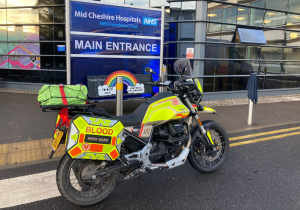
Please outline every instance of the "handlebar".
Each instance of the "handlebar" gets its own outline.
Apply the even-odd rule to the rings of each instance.
[[[147,85],[160,86],[164,86],[164,83],[160,81],[156,81],[152,82],[146,82],[143,84]]]
[[[183,87],[187,86],[190,87],[196,85],[194,83],[190,81],[186,82],[180,82],[176,81],[174,84],[175,87]]]

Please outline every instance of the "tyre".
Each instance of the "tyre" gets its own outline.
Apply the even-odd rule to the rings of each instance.
[[[71,159],[68,155],[64,155],[61,160],[58,166],[56,177],[57,185],[60,192],[63,197],[72,203],[81,206],[88,206],[93,205],[100,202],[104,199],[111,193],[115,186],[115,182],[119,176],[119,172],[112,174],[107,177],[101,179],[97,179],[91,182],[87,182],[83,180],[83,175],[92,171],[102,163],[100,161],[80,160]]]
[[[203,145],[203,143],[199,138],[199,137],[195,139],[191,146],[190,151],[188,158],[189,161],[192,166],[197,170],[203,173],[207,173],[216,171],[218,168],[222,166],[227,158],[229,151],[229,140],[228,135],[224,128],[220,125],[216,123],[214,123],[210,125],[209,130],[211,134],[213,140],[216,145],[217,143],[217,148],[216,146],[217,151],[210,151],[210,150],[207,146]]]

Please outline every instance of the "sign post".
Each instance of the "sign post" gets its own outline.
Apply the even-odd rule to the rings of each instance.
[[[70,85],[71,83],[71,54],[70,31],[70,0],[66,0],[65,3],[65,16],[66,22],[65,26],[66,30],[66,51],[65,49],[66,55],[66,72],[67,82],[66,80],[67,85]]]
[[[120,75],[116,74],[114,78],[110,78],[107,88],[103,86],[100,92],[102,94],[115,93],[114,89],[116,85],[116,76],[123,76],[123,83],[127,86],[128,94],[135,93],[143,94],[141,84],[136,80],[135,75],[145,75],[144,67],[151,67],[157,74],[162,75],[163,58],[164,5],[162,9],[150,8],[145,8],[129,5],[121,5],[109,3],[104,3],[100,1],[74,0],[66,0],[66,32],[67,76],[67,84],[87,84],[87,78],[91,76],[110,76],[115,72],[120,72]],[[103,81],[98,79],[96,80],[101,83]]]
[[[165,11],[165,5],[162,5],[161,8],[162,11],[161,16],[161,40],[160,47],[161,45],[160,50],[160,64],[159,69],[160,74],[159,74],[162,81],[164,81],[165,74],[164,70],[165,70],[163,67],[163,57],[164,41],[164,27]],[[164,89],[166,88],[160,87],[159,88],[159,92],[164,92]]]

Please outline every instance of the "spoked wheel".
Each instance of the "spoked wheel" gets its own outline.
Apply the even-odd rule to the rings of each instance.
[[[209,147],[204,145],[202,141],[198,138],[193,142],[191,146],[191,150],[188,158],[192,166],[197,170],[201,172],[206,173],[212,172],[218,169],[225,161],[228,155],[229,149],[229,139],[227,133],[224,128],[220,125],[216,123],[210,125],[209,130],[211,134],[213,140],[216,146],[216,150],[214,151]]]
[[[88,160],[77,160],[73,159],[66,155],[64,155],[60,162],[57,172],[57,185],[60,192],[67,200],[77,205],[84,206],[94,205],[94,204],[98,203],[108,196],[111,193],[115,186],[115,180],[119,178],[119,173],[113,174],[101,179],[96,179],[92,181],[84,179],[85,175],[92,173],[101,163],[101,162],[92,161]]]

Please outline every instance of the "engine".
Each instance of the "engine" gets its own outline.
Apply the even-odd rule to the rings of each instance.
[[[152,149],[150,157],[151,161],[152,162],[167,161],[176,157],[181,153],[183,143],[187,140],[188,135],[185,134],[185,127],[184,123],[180,120],[176,120],[168,123],[167,124],[162,126],[158,126],[154,131],[154,138],[155,142]]]
[[[183,123],[179,120],[175,120],[177,121],[173,121],[166,124],[166,126],[162,126],[155,129],[154,134],[155,139],[158,141],[165,141],[170,140],[167,142],[171,143],[174,141],[176,141],[176,137],[180,137],[184,135],[184,127]]]

